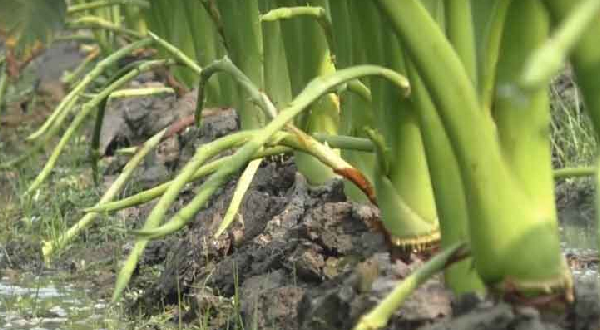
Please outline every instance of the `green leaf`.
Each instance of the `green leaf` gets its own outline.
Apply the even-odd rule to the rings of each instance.
[[[65,20],[67,7],[64,0],[2,0],[0,3],[0,30],[5,30],[9,37],[16,42],[15,50],[19,53],[25,52],[33,46],[37,40],[42,43],[46,43],[50,42],[54,34],[62,27]]]

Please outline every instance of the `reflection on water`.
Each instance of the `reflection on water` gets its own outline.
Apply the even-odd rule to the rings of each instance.
[[[50,276],[4,276],[0,278],[0,330],[53,330],[57,329],[74,330],[103,329],[105,325],[105,315],[106,303],[101,300],[93,300],[89,295],[88,290],[64,284]]]
[[[598,241],[596,225],[588,218],[576,212],[563,212],[563,216],[561,219],[561,237],[563,250],[571,267],[574,276],[579,277],[598,277]]]

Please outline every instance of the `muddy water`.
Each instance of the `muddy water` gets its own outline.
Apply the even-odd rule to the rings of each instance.
[[[596,226],[590,218],[575,211],[573,212],[564,212],[561,221],[561,234],[563,250],[571,266],[574,276],[579,277],[598,277],[598,238]]]
[[[105,329],[109,325],[106,309],[107,303],[102,300],[95,300],[90,297],[89,290],[73,286],[62,281],[53,274],[44,274],[40,276],[11,274],[11,276],[1,276],[0,281],[0,330],[40,330],[44,329],[51,330],[59,329],[72,330]]]

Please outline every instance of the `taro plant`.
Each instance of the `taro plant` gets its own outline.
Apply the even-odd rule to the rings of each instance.
[[[538,305],[569,302],[573,299],[572,278],[561,253],[554,201],[554,179],[550,148],[550,110],[547,84],[570,59],[596,131],[600,124],[599,84],[594,80],[600,69],[600,49],[593,40],[600,29],[600,0],[489,0],[377,0],[361,1],[339,0],[248,0],[243,2],[204,0],[191,3],[155,1],[146,12],[131,12],[138,25],[149,28],[147,36],[128,34],[135,41],[101,61],[67,96],[48,125],[55,130],[59,120],[106,67],[138,48],[157,47],[159,59],[145,60],[123,70],[79,110],[75,120],[30,191],[40,188],[69,137],[97,105],[101,111],[111,96],[138,72],[160,65],[182,64],[174,73],[190,87],[198,85],[198,101],[195,124],[201,124],[203,104],[234,105],[241,119],[241,131],[202,146],[173,180],[118,201],[111,201],[119,186],[113,187],[79,224],[54,242],[46,242],[43,251],[48,260],[100,212],[110,212],[158,199],[143,228],[132,231],[138,241],[118,277],[113,300],[120,298],[148,241],[173,233],[184,227],[224,183],[243,170],[232,204],[216,235],[221,233],[233,217],[262,157],[295,150],[299,169],[316,185],[337,174],[351,181],[365,196],[349,191],[349,197],[367,198],[381,208],[383,228],[390,242],[408,252],[418,252],[441,243],[443,250],[414,275],[401,282],[395,291],[357,324],[356,329],[373,329],[384,326],[395,309],[417,285],[439,270],[446,270],[446,284],[457,293],[489,291],[511,302]],[[207,176],[192,200],[163,224],[167,211],[187,183]],[[235,149],[235,154],[216,160],[211,158],[227,149]],[[149,144],[161,139],[157,135]]]

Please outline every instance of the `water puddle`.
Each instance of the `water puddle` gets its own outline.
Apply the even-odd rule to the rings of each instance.
[[[574,212],[568,212],[569,216],[563,217],[560,230],[561,231],[562,247],[565,255],[575,277],[598,277],[598,239],[596,226],[587,218]]]
[[[4,276],[0,278],[0,330],[80,330],[103,329],[107,328],[107,303],[102,300],[95,300],[91,298],[88,289],[72,286],[51,275],[34,276],[29,274],[23,276]]]

